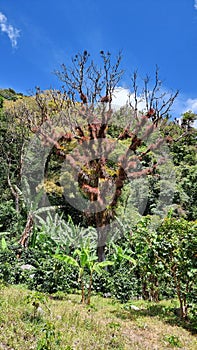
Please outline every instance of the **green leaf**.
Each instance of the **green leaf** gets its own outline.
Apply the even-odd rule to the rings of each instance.
[[[109,266],[115,265],[114,264],[114,262],[110,261],[105,261],[101,262],[98,262],[93,265],[92,271],[94,271],[98,273],[99,275],[102,271],[102,268]]]
[[[133,263],[136,263],[136,261],[128,255],[124,254],[119,255],[121,256],[121,258],[129,261]]]
[[[99,265],[98,266],[102,268],[107,266],[111,266],[115,264],[113,263],[115,262],[109,261],[106,260],[106,261],[95,263]]]
[[[55,258],[61,261],[67,262],[66,263],[71,265],[74,266],[79,267],[79,265],[77,261],[73,258],[69,256],[65,255],[55,254],[54,257]]]
[[[6,250],[7,249],[7,245],[6,241],[4,237],[2,237],[1,242],[1,246],[2,250]]]
[[[0,232],[0,236],[12,234],[10,232],[4,231],[5,232]],[[3,225],[2,224],[2,226],[3,226]]]

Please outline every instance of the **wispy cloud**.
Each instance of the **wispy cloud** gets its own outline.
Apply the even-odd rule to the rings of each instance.
[[[197,11],[197,0],[194,0],[194,7]]]
[[[17,39],[20,35],[20,30],[19,30],[15,28],[11,25],[9,24],[6,16],[1,12],[0,13],[0,30],[8,35],[9,38],[11,42],[12,47],[15,48],[16,48],[17,44]]]
[[[195,113],[197,113],[197,97],[196,99],[192,99],[190,98],[186,100],[186,106],[185,110],[187,111],[190,110]]]

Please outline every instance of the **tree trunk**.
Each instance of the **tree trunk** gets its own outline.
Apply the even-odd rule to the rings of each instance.
[[[29,239],[30,236],[33,228],[33,217],[31,213],[29,213],[28,216],[25,228],[19,241],[19,245],[20,243],[22,247],[27,248]]]
[[[87,305],[90,305],[91,294],[92,284],[92,273],[90,274],[89,285],[88,292],[87,301]]]
[[[97,251],[98,261],[100,262],[105,261],[105,246],[99,246],[98,248],[97,246]]]
[[[85,297],[84,282],[82,278],[81,281],[81,297],[82,295],[81,303],[84,304],[85,302]]]

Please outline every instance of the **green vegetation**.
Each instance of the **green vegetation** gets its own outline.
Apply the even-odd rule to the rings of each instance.
[[[84,244],[80,249],[76,249],[73,253],[73,257],[69,255],[55,254],[55,258],[77,268],[78,272],[79,280],[81,284],[81,298],[82,296],[81,302],[85,304],[85,293],[84,276],[86,269],[88,272],[89,276],[88,287],[87,300],[87,304],[90,305],[91,292],[92,288],[93,276],[94,273],[101,274],[102,272],[101,268],[105,268],[108,266],[113,265],[113,261],[106,261],[98,262],[97,259],[98,259],[96,255],[95,250],[92,250],[89,245],[84,246]]]
[[[149,78],[145,78],[141,96],[146,107],[141,111],[138,106],[137,73],[133,74],[132,83],[134,101],[118,110],[113,110],[113,97],[115,89],[123,73],[120,68],[121,53],[114,60],[110,53],[100,52],[100,68],[89,60],[89,54],[85,51],[73,57],[70,68],[64,65],[55,73],[66,84],[62,89],[42,91],[38,88],[33,96],[25,96],[10,89],[0,89],[0,298],[0,349],[102,349],[160,349],[175,348],[196,349],[197,315],[197,161],[196,143],[197,131],[193,126],[197,116],[191,110],[180,116],[170,116],[170,108],[178,93],[172,95],[160,93],[161,83],[156,69],[154,85],[150,86]]]

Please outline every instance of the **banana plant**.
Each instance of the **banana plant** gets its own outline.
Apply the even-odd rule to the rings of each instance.
[[[36,214],[37,223],[37,227],[40,232],[37,238],[42,240],[42,236],[49,237],[56,245],[63,246],[64,250],[67,255],[70,253],[71,249],[73,250],[74,247],[81,246],[84,242],[88,241],[92,245],[97,239],[97,232],[95,228],[89,227],[85,228],[78,224],[74,224],[72,218],[68,214],[68,219],[67,223],[63,218],[63,215],[59,215],[59,213],[51,214],[49,210],[44,218]]]
[[[118,245],[111,241],[110,248],[112,251],[112,259],[114,263],[115,267],[115,268],[119,268],[121,263],[126,260],[129,261],[129,262],[133,268],[135,267],[137,263],[135,259],[130,256],[134,253],[132,251],[129,247],[125,248],[122,248],[122,247]]]
[[[29,244],[29,240],[32,235],[36,217],[38,218],[40,213],[41,214],[51,211],[55,212],[54,211],[60,207],[58,206],[48,206],[44,207],[41,205],[44,193],[44,189],[40,189],[32,198],[30,186],[27,180],[24,176],[23,182],[24,188],[25,188],[23,196],[25,199],[27,211],[27,218],[25,227],[20,238],[19,243],[22,247],[27,248],[28,244]],[[36,238],[37,237],[33,237],[34,242]]]
[[[93,279],[93,274],[96,273],[101,274],[103,268],[107,266],[115,264],[111,261],[107,261],[99,262],[97,260],[98,258],[95,251],[87,244],[88,245],[82,246],[74,251],[73,256],[73,257],[67,255],[57,254],[56,253],[54,257],[71,265],[77,267],[78,271],[78,277],[81,284],[81,302],[83,303],[87,302],[88,306],[90,303],[91,295]],[[85,271],[88,271],[89,277],[89,282],[87,294],[87,299],[86,301],[85,294],[85,290],[84,275]]]

